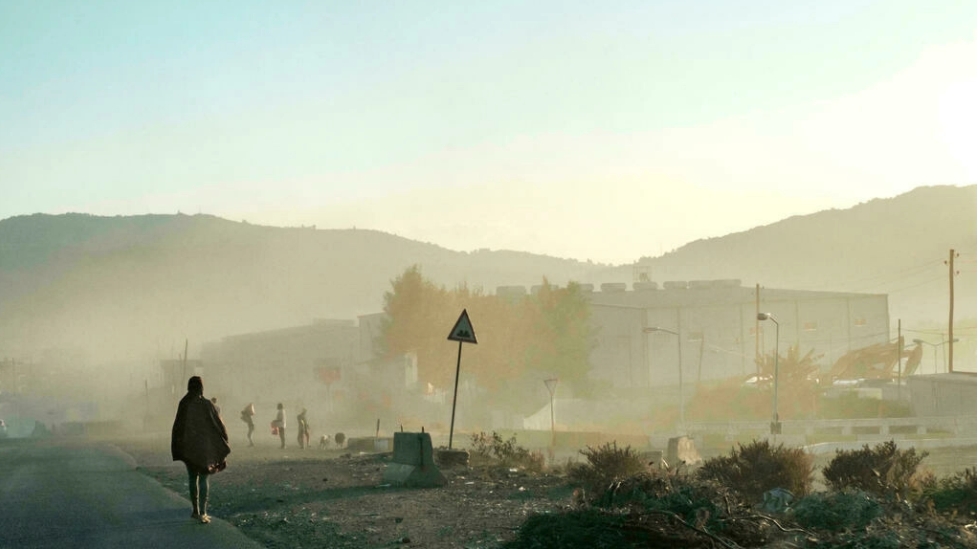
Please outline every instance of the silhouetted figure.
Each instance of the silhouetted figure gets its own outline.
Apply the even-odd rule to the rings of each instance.
[[[207,507],[209,495],[209,476],[225,469],[227,464],[226,458],[230,451],[226,429],[214,404],[203,396],[203,387],[201,377],[195,376],[188,379],[188,391],[179,403],[171,434],[171,453],[174,461],[184,461],[188,473],[190,497],[193,509],[191,517],[203,523],[210,522]]]
[[[286,431],[286,420],[283,403],[277,403],[277,413],[276,418],[272,423],[273,427],[276,429],[281,441],[281,448],[285,449]]]
[[[250,448],[254,446],[252,435],[255,428],[253,418],[255,414],[253,403],[249,403],[241,412],[241,418],[248,426],[247,436]]]
[[[303,407],[302,410],[297,416],[297,431],[298,433],[297,438],[300,449],[303,449],[309,446],[310,436],[310,428],[307,421],[307,410]]]

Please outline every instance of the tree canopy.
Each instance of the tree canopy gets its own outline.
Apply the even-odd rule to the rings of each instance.
[[[451,290],[438,286],[423,276],[419,267],[414,265],[391,282],[393,288],[384,295],[385,318],[381,328],[382,347],[387,357],[412,352],[417,355],[419,379],[440,388],[449,388],[454,381],[458,346],[446,338],[463,309],[467,310],[478,339],[477,345],[465,345],[463,367],[479,386],[494,392],[517,380],[528,377],[556,376],[579,392],[586,392],[589,354],[594,345],[588,307],[579,285],[572,283],[561,289],[544,279],[540,292],[514,300],[487,294],[463,285]]]

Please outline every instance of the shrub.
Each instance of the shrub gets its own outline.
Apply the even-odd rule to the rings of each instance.
[[[473,451],[483,457],[498,460],[503,467],[517,467],[536,472],[542,471],[544,467],[544,459],[542,454],[532,452],[525,448],[517,445],[515,435],[504,441],[501,435],[494,431],[491,435],[481,432],[471,436]]]
[[[815,493],[803,498],[793,505],[791,513],[800,526],[807,528],[823,530],[860,529],[866,527],[871,521],[882,514],[883,510],[879,502],[868,494],[858,490],[827,493]]]
[[[689,523],[700,522],[710,530],[722,530],[722,519],[725,509],[731,502],[736,505],[739,501],[735,495],[728,494],[726,490],[714,481],[694,478],[687,475],[657,470],[650,470],[610,484],[596,498],[595,504],[604,507],[616,507],[636,505],[647,511],[664,511],[673,513]]]
[[[932,483],[923,490],[923,500],[932,503],[935,510],[941,513],[953,513],[963,517],[975,516],[977,506],[976,495],[978,488],[976,481],[976,468],[972,467],[958,472],[948,477],[944,477]]]
[[[595,449],[589,446],[579,452],[587,458],[586,464],[576,464],[570,467],[568,474],[572,480],[592,490],[605,487],[614,481],[621,480],[642,472],[646,470],[646,464],[640,456],[632,452],[631,447],[619,448],[616,441],[605,444]]]
[[[861,490],[881,496],[905,498],[920,489],[917,479],[917,467],[928,454],[924,452],[918,455],[914,448],[900,451],[892,439],[871,448],[865,444],[862,449],[850,451],[840,450],[827,466],[823,468],[822,473],[828,486],[832,489],[839,491],[849,488]]]
[[[792,492],[795,497],[801,497],[809,493],[812,483],[813,457],[800,448],[785,448],[782,443],[775,447],[765,440],[755,441],[731,450],[730,456],[720,456],[706,460],[696,473],[701,478],[715,480],[738,492],[750,501],[758,502],[762,500],[764,492],[776,488],[783,488]]]
[[[768,523],[757,521],[754,511],[735,494],[715,482],[672,471],[650,470],[611,483],[597,492],[592,506],[578,507],[570,512],[549,513],[531,517],[521,528],[516,540],[502,547],[513,549],[540,549],[552,547],[590,549],[595,547],[634,548],[661,547],[706,547],[722,545],[728,547],[758,547],[769,539]],[[724,538],[735,543],[726,544]],[[710,540],[705,536],[717,536]]]

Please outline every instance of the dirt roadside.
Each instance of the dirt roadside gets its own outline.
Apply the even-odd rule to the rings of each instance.
[[[559,511],[571,505],[571,490],[562,477],[550,474],[539,475],[482,466],[441,469],[449,483],[443,488],[423,489],[395,488],[384,483],[382,476],[390,454],[351,454],[342,449],[322,450],[257,446],[234,448],[226,470],[212,477],[209,513],[230,522],[251,538],[270,548],[356,548],[421,547],[434,549],[494,547],[510,539],[529,514]],[[140,470],[182,496],[187,490],[186,474],[182,464],[170,461],[168,440],[146,438],[139,440],[113,440],[113,444],[134,457]]]
[[[228,469],[212,477],[209,513],[230,522],[251,538],[269,548],[388,548],[392,547],[459,548],[492,548],[512,539],[530,514],[559,512],[573,507],[572,490],[563,476],[556,474],[532,474],[480,464],[459,468],[441,468],[449,483],[445,487],[429,489],[396,488],[385,484],[382,476],[391,454],[353,454],[344,449],[280,449],[275,445],[233,448]],[[186,476],[183,466],[170,460],[168,438],[143,438],[139,440],[116,440],[112,442],[134,457],[140,470],[178,494],[186,494]],[[976,447],[931,449],[922,466],[941,476],[975,464]],[[816,485],[820,484],[820,468],[828,463],[833,455],[815,456]]]

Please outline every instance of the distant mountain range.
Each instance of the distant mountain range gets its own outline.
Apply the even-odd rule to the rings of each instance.
[[[975,318],[976,186],[920,188],[895,198],[873,200],[849,209],[824,211],[725,236],[693,242],[663,256],[616,267],[511,251],[459,252],[371,230],[326,230],[256,226],[205,215],[152,215],[125,217],[99,217],[81,214],[19,216],[0,221],[0,357],[36,356],[40,349],[59,347],[79,349],[97,357],[169,356],[189,338],[194,345],[228,335],[305,324],[319,318],[348,318],[379,311],[391,281],[410,265],[419,264],[425,276],[450,287],[463,283],[491,294],[498,285],[537,285],[545,276],[552,282],[630,282],[643,275],[654,281],[740,278],[744,285],[790,288],[891,293],[891,317],[920,322],[938,322],[947,317],[947,268],[943,264],[951,247],[960,252],[960,275],[956,278],[957,318]]]
[[[644,272],[651,280],[736,278],[748,286],[757,283],[767,287],[889,294],[891,319],[900,318],[913,324],[948,322],[949,269],[945,263],[952,248],[958,255],[954,269],[961,272],[955,277],[955,319],[972,319],[976,318],[976,234],[978,203],[975,185],[922,187],[893,198],[875,199],[844,210],[830,210],[794,217],[739,233],[692,242],[662,257],[641,259],[633,268],[616,270],[620,276]]]

